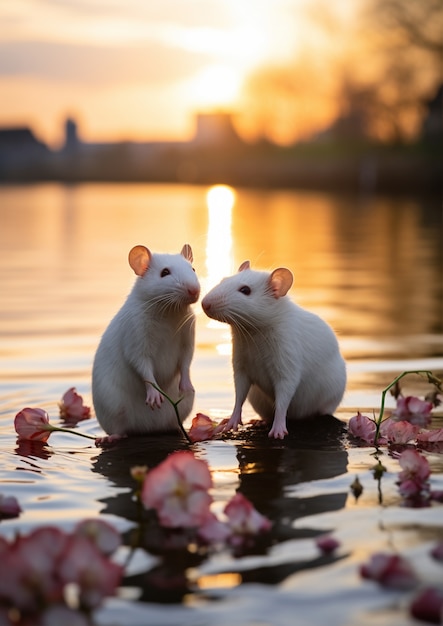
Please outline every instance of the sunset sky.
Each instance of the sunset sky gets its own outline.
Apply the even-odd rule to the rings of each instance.
[[[242,105],[242,91],[247,77],[259,67],[296,61],[306,50],[323,60],[336,53],[353,18],[352,12],[365,1],[336,0],[332,3],[322,0],[114,0],[9,0],[0,3],[0,89],[1,93],[0,126],[30,125],[39,138],[55,146],[61,141],[63,122],[68,115],[77,118],[81,137],[88,141],[128,139],[189,139],[193,133],[195,112],[220,108],[238,110]]]

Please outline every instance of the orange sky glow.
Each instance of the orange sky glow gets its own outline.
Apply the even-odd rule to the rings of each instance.
[[[62,141],[64,120],[68,115],[78,120],[80,136],[84,141],[131,140],[188,140],[194,133],[194,117],[197,112],[221,109],[242,113],[244,134],[254,136],[254,129],[248,126],[248,101],[246,87],[249,78],[258,68],[299,61],[306,52],[325,68],[325,81],[317,87],[315,101],[302,103],[301,125],[326,122],[334,112],[334,104],[327,95],[331,77],[327,61],[339,62],[346,49],[343,35],[352,19],[352,13],[364,0],[353,3],[341,0],[331,5],[323,0],[168,0],[160,2],[144,0],[15,0],[0,4],[0,90],[2,94],[0,126],[30,125],[38,137],[56,147]],[[279,129],[277,133],[284,142],[285,130]]]

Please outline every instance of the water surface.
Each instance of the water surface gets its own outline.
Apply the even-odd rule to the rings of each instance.
[[[429,369],[443,375],[443,239],[441,206],[438,199],[344,196],[312,192],[236,190],[234,202],[203,187],[162,185],[64,185],[0,187],[0,285],[3,303],[0,312],[0,440],[3,462],[0,477],[0,493],[16,495],[24,511],[19,519],[0,522],[0,532],[7,536],[49,523],[69,529],[83,517],[100,515],[118,527],[130,543],[137,516],[129,470],[135,463],[153,466],[185,443],[178,437],[130,440],[101,451],[84,439],[54,433],[46,446],[17,443],[12,424],[15,414],[26,405],[47,409],[52,422],[58,423],[58,403],[66,389],[74,385],[91,406],[91,365],[100,336],[130,290],[134,277],[126,261],[129,249],[140,242],[155,251],[179,252],[184,243],[191,243],[203,293],[247,259],[258,269],[288,266],[295,276],[291,296],[300,304],[323,316],[336,330],[348,367],[348,386],[335,420],[321,421],[309,428],[296,427],[285,441],[269,441],[264,430],[244,431],[228,440],[194,444],[195,453],[208,461],[213,472],[215,508],[220,511],[238,488],[274,523],[272,537],[253,554],[235,558],[227,551],[190,558],[179,571],[186,574],[180,585],[160,593],[172,570],[154,561],[155,537],[148,538],[143,564],[134,564],[123,584],[127,593],[132,589],[139,601],[112,600],[97,617],[98,624],[126,624],[259,624],[356,624],[379,624],[409,624],[403,600],[391,598],[358,578],[358,564],[376,549],[410,550],[424,577],[434,575],[425,552],[442,530],[441,507],[411,511],[401,508],[395,484],[398,462],[385,454],[383,461],[389,470],[382,483],[382,500],[370,470],[374,462],[370,448],[349,447],[343,425],[357,411],[378,411],[381,390],[398,374],[408,369]],[[230,415],[234,396],[231,367],[229,328],[206,318],[197,303],[196,348],[192,371],[196,394],[194,409],[220,419]],[[333,532],[342,542],[341,552],[330,558],[320,557],[313,539],[324,531]],[[434,488],[443,488],[443,458],[438,452],[429,453]],[[416,376],[406,381],[408,393],[423,393],[430,388]],[[357,474],[365,487],[357,504],[348,487]],[[77,426],[86,434],[102,434],[94,418]],[[245,406],[246,421],[255,417],[251,407]],[[435,427],[442,425],[441,410],[434,420]]]

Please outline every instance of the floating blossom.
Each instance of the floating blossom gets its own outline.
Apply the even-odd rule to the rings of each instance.
[[[227,523],[231,532],[231,543],[236,544],[241,543],[244,539],[262,532],[269,531],[272,525],[271,521],[256,510],[251,502],[242,494],[238,491],[225,506],[224,512],[227,517]]]
[[[46,442],[49,438],[50,434],[55,431],[73,434],[87,438],[95,441],[95,437],[73,430],[56,427],[49,423],[49,416],[45,410],[38,408],[24,408],[16,416],[14,422],[14,426],[20,440],[26,440]]]
[[[203,523],[198,530],[198,536],[204,541],[211,544],[223,543],[230,537],[230,530],[228,525],[220,520],[211,512],[205,519]]]
[[[435,624],[441,624],[443,616],[443,590],[435,587],[428,587],[420,591],[411,604],[410,609],[411,615],[416,619]]]
[[[36,440],[46,442],[51,434],[52,428],[49,422],[49,416],[43,409],[37,408],[25,408],[16,415],[14,423],[15,429],[20,439]]]
[[[166,527],[179,528],[199,527],[210,513],[209,509],[212,499],[208,492],[212,485],[212,480],[208,465],[205,461],[196,459],[191,452],[179,451],[173,453],[159,465],[148,472],[144,481],[141,494],[141,500],[146,509],[156,509],[160,523]]]
[[[78,421],[89,418],[91,411],[90,407],[84,405],[82,396],[77,393],[74,386],[66,391],[62,398],[62,400],[59,404],[60,416],[65,419]]]
[[[11,608],[29,617],[29,623],[47,623],[46,618],[50,607],[59,607],[62,614],[66,614],[65,596],[66,587],[75,584],[79,609],[88,611],[98,606],[106,596],[113,595],[120,582],[124,569],[105,557],[88,537],[64,532],[57,528],[48,526],[36,529],[26,536],[17,535],[11,543],[3,539],[0,543],[0,552],[2,564],[2,570],[9,575],[0,577],[0,604],[7,609]],[[43,620],[31,618],[43,615]],[[78,620],[72,623],[83,623]]]
[[[331,554],[340,546],[340,542],[330,535],[324,535],[316,539],[316,544],[317,546],[323,554]]]
[[[443,428],[438,429],[430,430],[422,430],[417,434],[416,439],[418,442],[425,443],[434,443],[443,442]]]
[[[89,611],[98,607],[105,597],[114,595],[120,581],[123,572],[123,568],[105,557],[93,542],[83,536],[75,536],[69,540],[63,554],[63,558],[59,565],[58,574],[63,585],[75,583],[78,587],[78,604],[84,610]]]
[[[13,518],[19,516],[22,510],[17,500],[14,496],[5,496],[2,494],[0,494],[0,518]]]
[[[387,439],[388,443],[396,445],[404,445],[413,440],[415,440],[420,428],[419,426],[413,424],[406,420],[396,421],[389,419],[381,430],[383,437]]]
[[[433,408],[433,403],[426,401],[414,396],[409,396],[405,397],[401,396],[397,398],[397,406],[391,416],[393,420],[405,420],[417,426],[422,427],[428,426],[431,420],[431,412]]]
[[[87,519],[78,523],[74,531],[74,535],[87,537],[98,549],[103,555],[108,556],[114,553],[121,544],[121,538],[120,534],[115,528],[105,521],[100,519]]]
[[[411,449],[404,450],[399,458],[399,462],[402,469],[398,476],[399,493],[405,498],[407,504],[411,506],[426,506],[429,500],[430,490],[429,484],[430,468],[427,459],[416,451]]]
[[[192,442],[196,442],[208,440],[223,432],[224,427],[228,420],[226,418],[219,423],[214,421],[208,416],[201,413],[197,413],[192,422],[188,435]]]
[[[348,427],[350,434],[357,438],[361,439],[367,443],[373,445],[375,437],[376,429],[376,425],[374,421],[370,418],[358,412],[357,415],[353,416],[349,421]]]
[[[360,574],[363,578],[372,580],[387,588],[403,590],[409,590],[416,586],[418,581],[416,575],[408,561],[398,555],[381,553],[377,553],[372,555],[369,562],[360,566]]]

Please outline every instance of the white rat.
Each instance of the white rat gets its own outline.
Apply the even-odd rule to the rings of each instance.
[[[251,270],[249,260],[240,265],[238,273],[224,279],[202,299],[202,308],[209,317],[230,324],[232,333],[234,382],[235,386],[235,407],[224,430],[237,430],[242,421],[242,407],[247,397],[255,411],[264,419],[273,423],[268,436],[283,439],[287,433],[286,420],[302,419],[318,415],[332,415],[342,399],[346,383],[346,365],[340,353],[336,337],[330,326],[318,316],[302,308],[285,296],[293,283],[292,273],[286,268],[275,269],[272,273]]]
[[[93,402],[97,418],[102,427],[111,437],[101,439],[105,441],[132,434],[145,434],[179,429],[173,407],[151,383],[163,390],[173,401],[183,396],[178,408],[181,421],[190,413],[194,399],[194,390],[190,377],[190,367],[194,351],[195,317],[190,305],[197,301],[200,293],[200,285],[192,266],[193,256],[191,247],[186,243],[179,254],[153,254],[145,246],[135,246],[129,253],[129,263],[137,276],[135,283],[123,306],[112,320],[104,333],[97,350],[93,364],[92,383]]]

